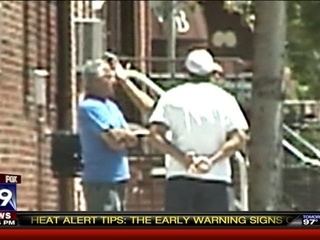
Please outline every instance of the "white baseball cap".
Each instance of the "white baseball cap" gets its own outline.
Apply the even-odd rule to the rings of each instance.
[[[203,76],[211,73],[214,71],[221,72],[222,74],[223,70],[222,66],[215,62],[212,55],[206,50],[204,49],[197,49],[192,51],[188,54],[188,55],[185,62],[185,66],[189,72],[190,72],[197,75]]]

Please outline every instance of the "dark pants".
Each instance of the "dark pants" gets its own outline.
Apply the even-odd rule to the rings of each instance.
[[[223,211],[229,211],[229,199],[228,192],[229,185],[223,182],[215,181],[202,180],[185,177],[174,177],[169,179],[168,180],[166,186],[166,198],[165,207],[167,212],[176,213],[205,213]]]
[[[87,211],[124,211],[124,200],[125,184],[124,182],[116,183],[103,183],[83,182],[84,191],[84,195],[86,200]]]

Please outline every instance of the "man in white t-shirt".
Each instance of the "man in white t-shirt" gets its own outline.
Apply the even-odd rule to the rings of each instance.
[[[229,210],[228,187],[231,183],[231,169],[229,157],[236,151],[242,148],[246,141],[247,137],[245,132],[249,127],[235,98],[226,91],[210,82],[211,77],[217,77],[222,70],[221,66],[216,63],[210,53],[203,49],[198,49],[189,53],[185,63],[186,68],[191,76],[192,81],[173,88],[161,96],[149,120],[150,125],[151,139],[153,146],[164,153],[169,154],[166,164],[167,176],[166,197],[165,206],[168,212],[202,212],[225,211]],[[166,136],[171,131],[170,141]]]

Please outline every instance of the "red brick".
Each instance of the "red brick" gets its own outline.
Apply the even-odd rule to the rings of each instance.
[[[36,67],[38,61],[46,63],[48,57],[46,51],[48,39],[50,38],[51,47],[51,54],[50,59],[56,59],[57,37],[57,33],[55,29],[50,29],[50,35],[47,36],[46,13],[46,6],[49,2],[43,2],[40,7],[36,1],[29,1],[25,3],[21,1],[3,2],[2,17],[2,43],[1,48],[0,101],[0,140],[1,146],[0,171],[13,173],[22,174],[22,183],[18,188],[18,208],[26,210],[37,210],[37,186],[38,182],[37,177],[37,150],[38,146],[34,138],[36,131],[34,118],[28,118],[24,115],[23,86],[24,77],[23,73],[24,39],[23,10],[23,4],[28,4],[27,38],[29,51],[27,61],[29,68]],[[42,177],[42,190],[41,190],[43,210],[54,210],[58,208],[57,181],[53,178],[49,163],[49,155],[45,153],[44,163],[45,161]],[[56,93],[55,87],[56,78],[52,78],[50,88]],[[45,47],[39,51],[41,59],[38,59],[37,51],[39,42]],[[42,144],[43,152],[49,150],[48,144]],[[56,10],[54,4],[49,4],[53,14]],[[38,22],[38,13],[37,8],[40,8],[41,22]],[[30,106],[32,117],[36,114],[35,109]],[[44,31],[38,34],[39,24]],[[30,92],[32,92],[32,81],[30,81]],[[54,14],[51,21],[56,21],[56,17]],[[56,71],[56,66],[51,70]],[[50,26],[57,26],[55,23]],[[51,75],[56,76],[55,72]]]

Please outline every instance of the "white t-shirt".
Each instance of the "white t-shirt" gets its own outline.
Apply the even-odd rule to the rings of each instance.
[[[159,122],[167,125],[170,129],[172,137],[171,143],[184,152],[193,151],[197,154],[211,155],[217,151],[222,145],[226,141],[227,133],[236,129],[248,130],[248,124],[235,98],[230,94],[221,88],[211,83],[186,83],[170,90],[161,96],[157,105],[149,120],[150,123],[155,122]],[[192,174],[188,173],[184,165],[170,156],[166,158],[167,179],[174,176],[186,176],[203,179],[224,181],[230,183],[231,181],[231,168],[229,159],[226,158],[214,164],[210,171],[204,174]]]

